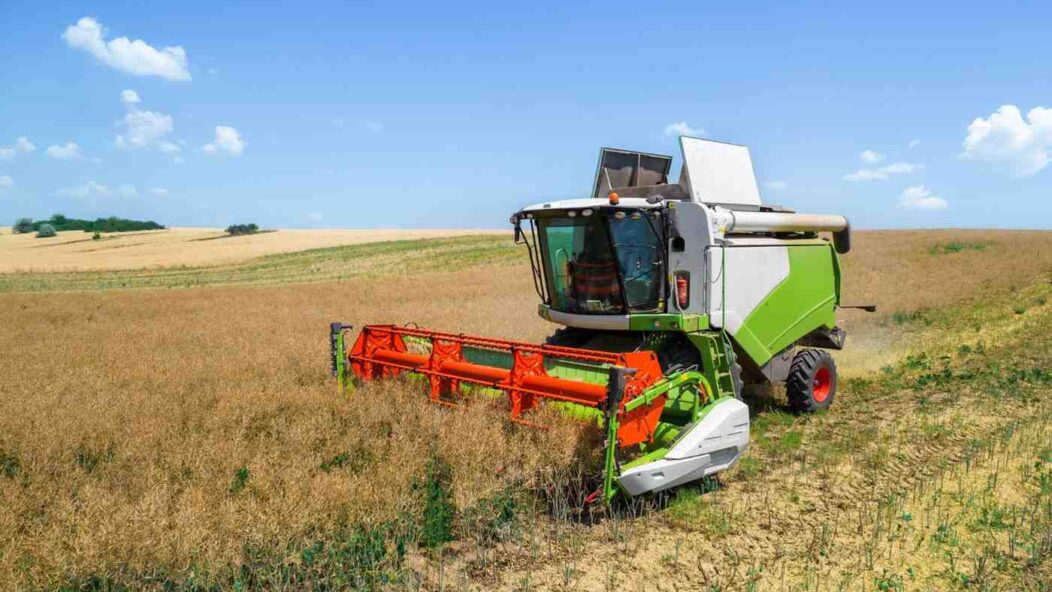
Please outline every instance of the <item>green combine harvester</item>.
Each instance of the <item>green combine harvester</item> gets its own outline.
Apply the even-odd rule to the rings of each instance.
[[[511,216],[516,243],[524,244],[531,262],[541,317],[562,326],[542,345],[387,325],[365,325],[351,343],[351,325],[331,324],[332,369],[340,384],[413,374],[425,377],[432,402],[451,406],[479,391],[508,397],[512,421],[530,423],[530,413],[541,404],[556,405],[573,417],[601,424],[606,435],[603,483],[595,497],[608,501],[621,492],[633,497],[689,483],[731,467],[746,451],[749,439],[749,409],[741,400],[745,385],[785,382],[789,405],[798,412],[828,409],[837,393],[836,365],[828,350],[842,349],[846,333],[836,325],[841,273],[837,256],[850,248],[850,226],[842,215],[805,215],[761,203],[747,147],[682,136],[682,170],[677,184],[668,183],[672,157],[603,148],[591,198],[541,203],[524,208]]]

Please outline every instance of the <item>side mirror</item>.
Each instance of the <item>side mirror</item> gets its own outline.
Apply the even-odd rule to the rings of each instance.
[[[522,231],[519,225],[516,223],[514,227],[514,243],[517,244],[521,242],[522,238]]]

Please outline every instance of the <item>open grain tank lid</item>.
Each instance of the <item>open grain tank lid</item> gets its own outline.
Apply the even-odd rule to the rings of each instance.
[[[680,142],[683,160],[679,183],[687,193],[692,201],[708,204],[760,206],[761,200],[749,152],[746,146],[682,136]]]
[[[602,148],[600,154],[593,190],[593,197],[605,198],[610,191],[644,187],[667,185],[673,157],[670,156],[610,148]]]

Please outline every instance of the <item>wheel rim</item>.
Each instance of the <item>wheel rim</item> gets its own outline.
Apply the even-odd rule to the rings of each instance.
[[[816,371],[814,378],[812,392],[814,400],[819,403],[824,403],[829,396],[831,391],[831,374],[828,368],[823,366]]]

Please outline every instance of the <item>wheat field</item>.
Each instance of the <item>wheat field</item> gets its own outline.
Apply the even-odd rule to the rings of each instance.
[[[509,424],[501,404],[487,400],[453,411],[429,405],[415,383],[375,383],[349,394],[338,393],[328,374],[327,323],[413,322],[435,329],[537,341],[555,329],[535,315],[537,299],[523,257],[505,235],[478,239],[496,255],[474,259],[461,254],[468,238],[418,250],[363,251],[354,245],[297,256],[327,267],[322,279],[305,283],[300,275],[250,275],[236,286],[223,278],[245,267],[209,258],[200,284],[190,288],[120,289],[108,280],[127,272],[66,272],[62,281],[29,290],[21,279],[49,274],[9,274],[0,306],[0,588],[96,590],[151,589],[674,590],[853,590],[950,589],[981,583],[987,589],[1041,589],[1052,573],[1052,450],[1049,441],[1052,352],[1052,232],[960,231],[857,232],[854,249],[844,260],[845,302],[878,304],[877,315],[844,311],[849,346],[837,356],[847,378],[833,410],[813,417],[785,414],[777,393],[753,402],[754,443],[746,460],[717,483],[595,517],[579,514],[573,484],[595,467],[594,430],[547,414],[543,431]],[[429,537],[432,507],[449,508],[452,539],[424,545]],[[370,265],[368,257],[392,257],[383,266]]]
[[[352,230],[334,229],[264,231],[253,235],[229,236],[219,228],[170,228],[164,230],[106,233],[94,241],[91,233],[80,231],[64,231],[51,238],[36,238],[34,234],[12,234],[8,228],[0,233],[0,273],[13,273],[100,270],[125,270],[180,266],[199,266],[238,262],[266,255],[345,245],[401,240],[423,239],[482,234],[495,231],[465,230],[430,230],[374,229]]]

